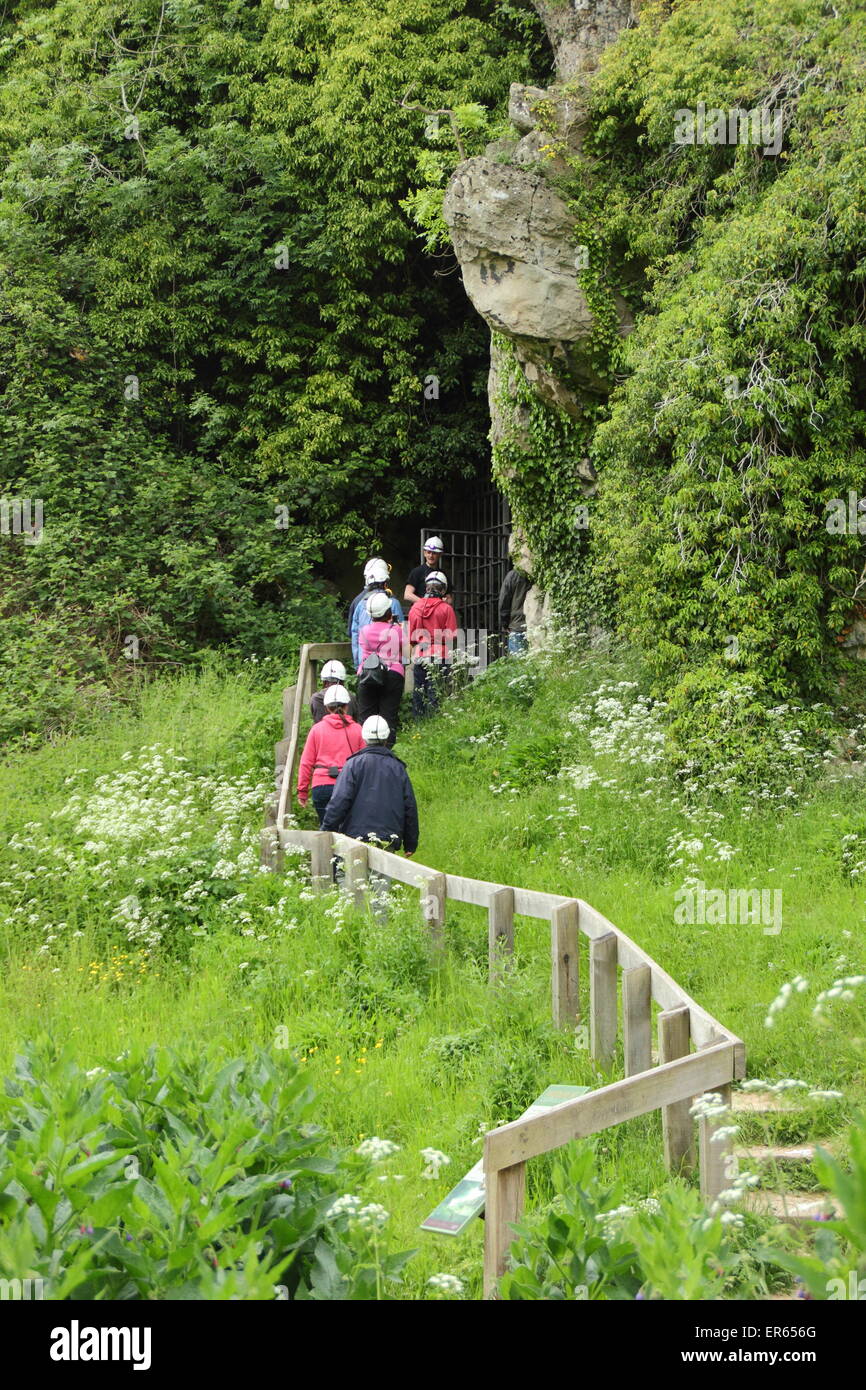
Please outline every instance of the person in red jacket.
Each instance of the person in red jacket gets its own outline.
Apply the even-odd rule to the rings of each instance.
[[[427,575],[425,583],[426,596],[413,604],[408,617],[408,634],[413,657],[414,688],[413,695],[413,712],[417,718],[432,713],[438,706],[438,689],[447,688],[458,623],[454,609],[445,599],[448,589],[447,577],[440,571],[434,570]]]
[[[365,747],[360,726],[348,713],[351,696],[342,685],[331,685],[324,692],[325,713],[322,719],[313,725],[307,737],[299,767],[297,793],[299,804],[305,807],[310,793],[321,824],[339,774],[348,758]]]

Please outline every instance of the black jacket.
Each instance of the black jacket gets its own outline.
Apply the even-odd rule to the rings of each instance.
[[[314,724],[319,722],[324,716],[326,711],[324,703],[324,690],[316,690],[310,699],[309,706]],[[349,714],[352,718],[357,720],[357,704],[354,696],[350,692]]]
[[[507,574],[500,591],[498,601],[500,631],[526,632],[526,621],[524,611],[525,598],[533,581],[519,570],[513,568]]]
[[[322,830],[339,831],[348,836],[360,839],[375,837],[397,850],[402,845],[410,854],[417,848],[419,836],[418,812],[414,792],[405,765],[389,748],[374,744],[348,757],[335,784],[322,824]]]

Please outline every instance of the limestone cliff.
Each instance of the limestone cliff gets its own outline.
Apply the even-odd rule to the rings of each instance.
[[[579,156],[585,131],[584,98],[587,83],[601,53],[632,20],[638,0],[532,0],[547,30],[554,54],[557,82],[548,89],[512,84],[508,115],[521,138],[492,144],[483,155],[460,163],[446,189],[444,213],[469,299],[494,333],[504,336],[529,387],[539,399],[577,418],[583,394],[604,395],[608,385],[594,371],[587,349],[594,319],[580,281],[581,259],[574,218],[550,176],[570,171],[565,157]],[[507,425],[499,412],[501,353],[493,341],[489,387],[493,444],[497,444],[505,429],[520,431],[520,405],[511,401]],[[616,295],[621,331],[627,332],[632,324],[626,303]],[[595,488],[590,465],[576,465],[585,492]]]

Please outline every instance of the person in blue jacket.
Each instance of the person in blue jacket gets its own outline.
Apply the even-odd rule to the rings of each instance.
[[[373,557],[365,563],[363,571],[364,587],[361,592],[354,597],[349,605],[346,615],[348,637],[351,639],[352,622],[357,604],[365,599],[369,592],[368,588],[371,578],[371,572],[375,569],[384,566],[385,576],[385,583],[390,574],[391,566],[381,557]]]
[[[356,602],[349,627],[349,635],[352,646],[354,666],[357,669],[361,662],[360,643],[360,630],[372,620],[367,605],[367,600],[374,592],[387,592],[391,599],[391,610],[397,622],[403,623],[403,610],[399,601],[387,588],[389,569],[386,561],[377,559],[369,562],[365,570],[366,589]]]
[[[361,734],[367,746],[347,759],[334,786],[321,827],[322,831],[336,831],[359,840],[374,840],[393,850],[403,847],[407,857],[411,857],[417,848],[419,837],[419,820],[415,795],[405,764],[385,745],[390,733],[388,722],[378,715],[372,715],[363,723]]]

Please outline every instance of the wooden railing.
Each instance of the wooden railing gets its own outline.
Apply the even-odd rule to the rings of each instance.
[[[581,939],[585,937],[589,980],[589,1053],[605,1072],[614,1068],[622,1015],[624,1078],[539,1115],[490,1130],[483,1143],[486,1198],[484,1273],[485,1296],[494,1296],[513,1237],[510,1228],[523,1214],[527,1160],[635,1117],[661,1109],[665,1161],[670,1171],[689,1171],[695,1164],[694,1124],[688,1110],[695,1097],[711,1089],[729,1100],[731,1083],[745,1076],[745,1044],[696,1003],[646,952],[584,900],[444,873],[354,839],[327,832],[280,829],[281,820],[262,831],[262,862],[280,870],[287,847],[310,852],[313,889],[323,891],[332,888],[332,856],[343,858],[347,888],[359,906],[364,904],[369,871],[419,889],[421,913],[429,929],[432,952],[441,959],[446,947],[446,900],[487,909],[489,980],[495,988],[513,951],[515,914],[548,921],[551,928],[551,1005],[555,1024],[574,1029],[580,1018]],[[732,1141],[713,1142],[715,1121],[699,1120],[700,1189],[708,1201],[728,1185],[725,1168]],[[653,1002],[658,1006],[658,1064],[653,1064]]]
[[[352,660],[351,643],[326,643],[304,644],[301,649],[297,685],[283,690],[283,718],[284,738],[275,745],[275,766],[283,768],[276,809],[272,814],[266,807],[267,818],[279,826],[284,826],[286,815],[291,805],[295,773],[300,753],[300,734],[303,712],[316,688],[318,671],[327,661],[336,660],[351,664]]]

